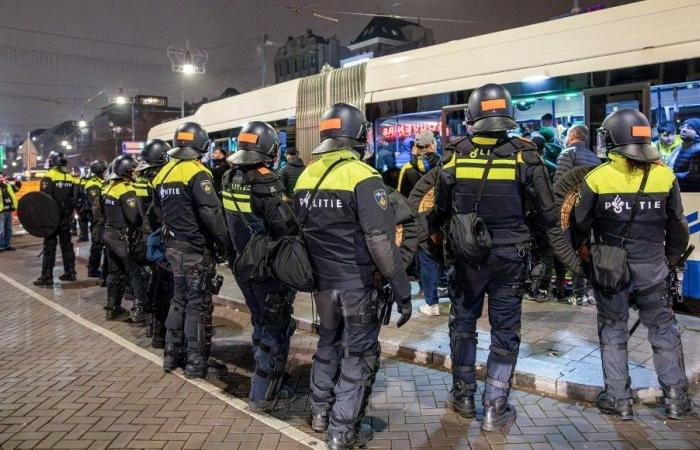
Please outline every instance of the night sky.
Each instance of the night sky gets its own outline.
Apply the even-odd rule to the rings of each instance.
[[[228,86],[245,92],[262,85],[262,58],[258,49],[265,33],[273,44],[282,44],[288,36],[302,35],[308,27],[323,37],[336,35],[345,46],[360,32],[371,18],[342,14],[338,11],[392,14],[436,18],[459,19],[476,23],[459,23],[423,21],[423,25],[433,29],[437,43],[543,21],[571,10],[573,0],[388,0],[384,1],[346,0],[311,1],[287,0],[121,0],[0,0],[0,141],[9,133],[24,136],[32,129],[51,126],[65,120],[78,120],[82,110],[87,120],[91,119],[108,100],[104,94],[84,106],[85,101],[103,89],[135,89],[138,94],[168,96],[171,105],[179,106],[181,74],[172,73],[166,51],[167,46],[184,47],[187,39],[192,49],[208,49],[209,57],[204,75],[190,76],[184,81],[186,101],[198,101],[203,97],[216,97]],[[274,82],[273,59],[276,47],[267,47],[268,83]],[[312,16],[313,12],[339,19],[340,24]],[[623,0],[604,0],[607,7],[631,2]],[[580,0],[581,7],[600,2],[591,0]],[[533,48],[532,52],[546,52],[547,48]],[[288,7],[300,8],[298,13]]]

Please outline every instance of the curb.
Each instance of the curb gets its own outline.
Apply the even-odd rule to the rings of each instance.
[[[513,388],[576,401],[595,402],[595,398],[603,388],[602,371],[560,372],[561,368],[550,363],[523,358],[518,361],[513,379]],[[380,336],[382,355],[395,357],[448,372],[451,370],[451,361],[449,353],[431,350],[422,350],[410,347],[402,343],[384,339]],[[649,369],[637,368],[629,370],[634,385],[633,396],[641,402],[655,402],[662,394],[655,376]],[[245,302],[239,299],[225,296],[214,296],[214,303],[232,309],[247,310]],[[477,347],[477,376],[483,381],[486,376],[486,364],[488,352]],[[297,328],[309,332],[315,333],[315,326],[308,318],[295,316]],[[551,374],[558,374],[555,379]],[[599,383],[591,384],[591,380]]]

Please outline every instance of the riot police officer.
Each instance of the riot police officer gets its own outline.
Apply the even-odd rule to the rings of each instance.
[[[316,290],[314,297],[320,320],[318,347],[313,361],[311,377],[312,427],[317,433],[328,429],[328,446],[333,449],[344,449],[362,445],[371,439],[372,431],[362,420],[379,364],[380,350],[378,341],[379,323],[375,276],[379,271],[392,288],[402,317],[396,325],[401,327],[411,316],[410,285],[394,240],[395,219],[382,178],[374,169],[361,161],[367,140],[367,123],[363,113],[354,106],[340,103],[332,106],[323,115],[320,124],[321,144],[313,151],[321,158],[308,166],[297,181],[294,197],[295,212],[303,230],[315,276]]]
[[[465,417],[475,417],[474,394],[476,390],[475,360],[477,339],[476,324],[482,312],[484,297],[488,293],[491,342],[483,400],[484,412],[481,429],[495,431],[515,420],[516,411],[507,401],[519,349],[524,268],[531,233],[526,223],[524,212],[527,204],[533,205],[543,219],[537,224],[545,229],[556,254],[580,271],[577,257],[566,243],[558,226],[553,197],[546,170],[534,144],[529,140],[508,137],[507,131],[518,126],[513,119],[510,93],[503,86],[488,84],[473,91],[468,102],[468,122],[472,127],[473,135],[454,142],[455,156],[441,170],[436,183],[436,205],[429,217],[431,232],[436,240],[439,232],[446,226],[446,244],[455,267],[448,280],[451,305],[449,323],[453,384],[446,405]]]
[[[630,304],[634,302],[639,311],[639,319],[648,329],[648,336],[653,352],[653,361],[664,396],[665,413],[669,418],[680,419],[692,409],[678,324],[667,301],[668,293],[666,281],[669,271],[679,260],[689,241],[688,225],[684,216],[678,181],[671,170],[659,162],[660,154],[650,143],[651,129],[647,118],[638,110],[622,109],[607,116],[599,129],[599,147],[607,149],[609,161],[593,170],[584,179],[575,209],[575,220],[578,229],[587,235],[592,228],[598,250],[603,251],[606,246],[621,246],[626,250],[629,281],[610,291],[593,257],[593,283],[598,311],[598,329],[605,388],[597,398],[597,405],[602,412],[616,415],[625,420],[633,419],[627,347],[629,337],[628,322]]]
[[[159,139],[154,139],[147,142],[141,152],[141,159],[135,171],[137,177],[132,184],[138,197],[141,213],[144,218],[144,228],[147,235],[161,228],[162,224],[161,219],[156,212],[153,202],[154,196],[154,190],[152,182],[155,177],[167,162],[167,153],[171,148],[169,144]],[[174,287],[172,273],[166,263],[151,263],[151,275],[147,292],[148,293],[147,312],[149,316],[149,333],[152,338],[151,345],[155,348],[165,348],[165,323],[169,309]]]
[[[134,297],[134,309],[142,305],[146,296],[146,289],[144,277],[141,267],[135,260],[134,248],[138,246],[137,240],[141,238],[139,230],[143,221],[138,205],[136,193],[130,183],[137,164],[133,158],[127,155],[122,155],[113,160],[111,173],[107,179],[108,184],[103,189],[102,207],[105,221],[104,241],[108,251],[108,266],[107,290],[108,298],[106,316],[107,320],[113,320],[127,314],[121,305],[127,283],[131,285]]]
[[[100,160],[95,160],[89,165],[90,175],[85,181],[83,185],[83,194],[86,203],[86,207],[90,209],[90,232],[91,244],[89,257],[87,266],[89,278],[101,278],[106,279],[108,269],[106,263],[103,238],[104,228],[104,219],[101,212],[101,195],[104,184],[104,175],[107,169],[107,162]]]
[[[238,137],[238,150],[226,159],[233,167],[223,177],[223,199],[230,236],[236,252],[241,254],[253,233],[264,234],[275,240],[287,235],[295,235],[298,231],[296,220],[285,193],[284,185],[272,169],[279,152],[279,139],[273,127],[264,122],[254,121],[244,126]],[[288,406],[294,399],[293,390],[284,385],[286,365],[291,337],[295,329],[295,322],[292,316],[293,291],[270,276],[258,282],[250,282],[240,277],[236,277],[250,311],[254,329],[253,336],[256,366],[251,385],[249,404],[253,411],[270,411]]]
[[[53,271],[56,253],[56,247],[59,241],[61,250],[64,269],[64,273],[58,278],[62,281],[76,281],[75,260],[75,254],[71,238],[71,225],[76,201],[79,180],[72,176],[67,169],[67,160],[63,153],[52,151],[47,158],[49,169],[45,176],[40,180],[40,191],[51,196],[58,206],[60,216],[58,230],[52,235],[43,239],[43,250],[42,271],[41,276],[33,283],[38,286],[49,286],[53,284]]]
[[[211,320],[213,309],[212,296],[214,292],[215,263],[225,261],[227,233],[220,202],[214,189],[211,173],[199,160],[207,151],[210,143],[207,132],[194,122],[185,122],[177,128],[173,140],[175,147],[167,153],[172,158],[161,170],[153,181],[155,194],[154,205],[160,210],[163,226],[163,239],[166,246],[166,258],[172,269],[174,277],[174,292],[166,322],[166,342],[163,367],[167,372],[183,365],[187,377],[203,377],[223,373],[225,367],[215,365],[209,361],[211,342]]]

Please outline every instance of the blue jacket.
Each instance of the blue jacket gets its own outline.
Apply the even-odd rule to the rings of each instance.
[[[589,166],[594,167],[601,164],[600,158],[587,147],[585,143],[577,142],[565,149],[561,152],[557,160],[557,166],[553,181],[555,185],[557,181],[569,171],[577,167],[584,166]]]
[[[682,192],[700,192],[700,139],[698,139],[690,147],[685,149],[681,147],[673,165],[673,171],[677,178]]]

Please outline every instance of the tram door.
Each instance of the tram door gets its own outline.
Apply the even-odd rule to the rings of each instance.
[[[651,101],[650,92],[650,83],[635,83],[630,84],[599,88],[587,89],[583,91],[585,102],[585,122],[590,131],[589,136],[596,136],[598,129],[607,115],[619,109],[636,109],[642,112],[649,118],[651,117],[650,112],[650,105]],[[589,144],[590,148],[595,152],[596,139],[591,137]]]

